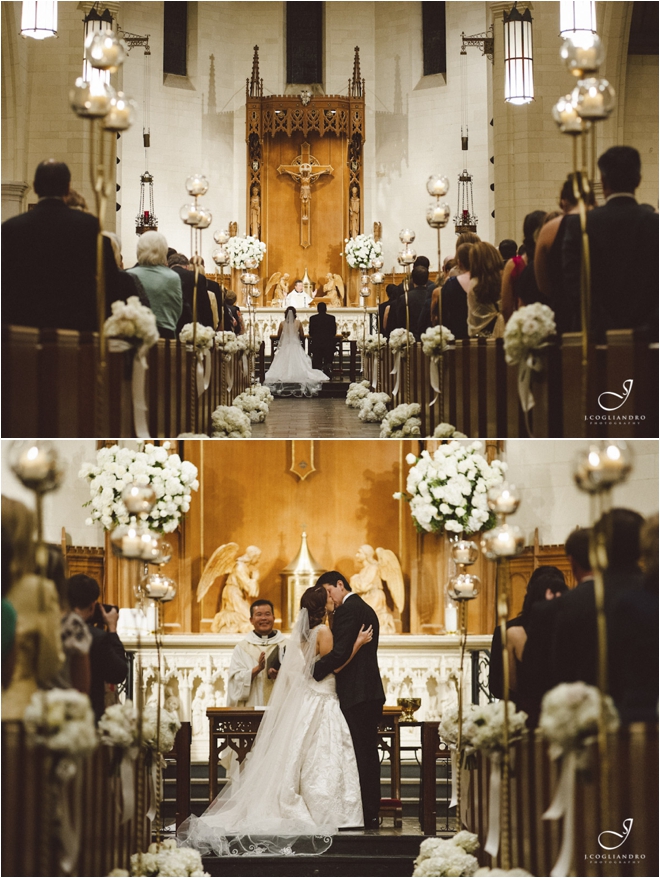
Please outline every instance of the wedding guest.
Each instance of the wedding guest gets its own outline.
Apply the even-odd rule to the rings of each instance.
[[[177,324],[183,309],[183,298],[181,281],[177,273],[167,267],[167,241],[160,232],[148,231],[138,238],[136,249],[138,264],[129,270],[129,274],[137,276],[144,287],[151,309],[154,313],[161,338],[175,339]]]
[[[117,608],[111,607],[108,611],[98,600],[101,591],[96,580],[84,574],[77,574],[68,579],[68,597],[71,608],[87,625],[92,637],[90,652],[91,683],[89,694],[97,722],[104,712],[106,704],[106,684],[116,685],[125,681],[128,671],[128,665],[122,644],[116,632],[118,616]],[[104,629],[97,627],[95,621],[104,624]]]
[[[538,209],[526,215],[523,224],[523,235],[524,255],[512,257],[505,266],[502,278],[502,312],[506,322],[518,307],[538,300],[538,291],[534,274],[534,257],[537,237],[547,212]]]
[[[435,289],[428,308],[423,311],[419,326],[420,335],[430,326],[443,325],[449,329],[457,339],[464,339],[468,337],[467,321],[468,315],[467,295],[470,281],[469,258],[471,244],[463,243],[456,250],[456,263],[460,271],[457,275],[448,277],[443,286]],[[440,321],[440,302],[442,306],[442,318]]]
[[[230,324],[229,331],[233,331],[235,334],[240,335],[245,333],[245,328],[241,312],[237,302],[237,298],[236,293],[232,290],[227,290],[225,297],[226,315],[229,319]],[[225,329],[229,329],[228,328],[225,322]]]
[[[178,275],[181,283],[183,302],[182,312],[176,330],[180,331],[182,327],[193,320],[193,302],[195,281],[193,266],[184,254],[176,253],[168,257],[168,267]],[[201,273],[198,277],[197,310],[197,322],[205,326],[214,326],[212,311],[207,293],[206,278]]]
[[[379,304],[379,321],[381,334],[388,338],[391,332],[391,323],[393,320],[393,310],[396,300],[400,297],[401,293],[399,285],[389,283],[386,287],[387,300]]]
[[[275,621],[273,604],[269,600],[260,599],[253,602],[250,607],[250,621],[254,630],[237,644],[233,651],[229,670],[227,692],[227,706],[251,707],[264,706],[268,704],[283,652],[286,639],[282,633],[273,629]]]
[[[219,311],[222,300],[222,293],[219,283],[206,275],[204,259],[201,257],[201,270],[206,282],[207,294],[209,301],[213,319],[214,321],[212,325],[217,328],[219,327]]]
[[[458,248],[463,244],[475,244],[481,242],[481,238],[474,232],[463,232],[457,236],[455,244],[455,260]],[[459,264],[455,264],[454,267],[449,270],[449,276],[457,276],[460,272]]]
[[[124,270],[123,259],[121,252],[121,247],[119,238],[115,233],[104,231],[103,235],[109,240],[117,269],[116,282],[117,298],[125,301],[130,297],[137,296],[143,306],[149,307],[149,301],[142,284],[138,277],[134,274],[130,274]]]
[[[390,329],[399,328],[409,329],[419,341],[418,328],[419,319],[428,294],[430,295],[428,287],[428,270],[420,265],[412,269],[411,279],[412,287],[407,293],[398,297],[393,309],[393,322],[391,326],[392,312],[388,318],[388,325]]]
[[[499,309],[501,290],[503,262],[498,250],[492,245],[486,242],[479,242],[471,247],[469,256],[470,264],[470,280],[467,297],[468,311],[468,333],[469,337],[484,336],[501,337],[503,333],[503,319]]]
[[[517,245],[515,241],[511,239],[504,239],[499,243],[498,248],[499,251],[505,264],[511,259],[517,255]]]

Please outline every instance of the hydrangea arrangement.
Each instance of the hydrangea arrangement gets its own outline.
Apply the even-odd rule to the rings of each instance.
[[[241,335],[235,337],[238,351],[248,354],[253,353],[258,353],[261,345],[261,342],[255,334],[253,339],[250,332],[246,332]],[[222,333],[218,333],[219,336]]]
[[[374,422],[379,423],[386,417],[388,410],[388,404],[390,401],[390,396],[383,392],[370,392],[361,400],[360,410],[358,415],[359,419],[365,422]]]
[[[421,419],[418,417],[421,411],[420,405],[416,403],[410,404],[401,404],[387,414],[382,423],[380,435],[380,438],[401,438],[420,435],[421,425]]]
[[[159,843],[152,843],[149,847],[147,852],[132,854],[130,863],[131,867],[130,873],[122,869],[116,869],[108,874],[113,878],[128,878],[128,876],[179,876],[192,876],[192,878],[208,878],[209,874],[204,871],[200,853],[192,848],[184,847],[177,847],[175,839],[167,839]]]
[[[517,364],[525,360],[531,351],[538,348],[547,343],[549,337],[556,333],[556,324],[554,318],[554,312],[546,305],[537,302],[519,309],[515,311],[507,323],[504,334],[504,348],[506,361],[511,365]]]
[[[136,296],[130,296],[126,302],[117,300],[111,303],[111,316],[106,319],[104,326],[105,335],[109,338],[117,338],[128,341],[147,349],[151,347],[158,341],[159,335],[155,315],[151,309],[141,304],[140,299]]]
[[[258,384],[252,387],[252,394],[258,398],[263,402],[270,406],[274,400],[274,396],[268,387],[264,385]]]
[[[73,689],[54,689],[46,691],[38,691],[34,693],[24,713],[24,722],[29,741],[32,746],[43,746],[60,754],[72,756],[82,755],[95,749],[98,743],[93,710],[88,696]]]
[[[370,381],[364,380],[358,383],[350,383],[346,398],[346,405],[353,408],[360,408],[362,402],[369,393]]]
[[[450,343],[454,341],[455,337],[447,327],[443,326],[436,326],[428,329],[421,335],[422,349],[424,354],[430,357],[435,357],[440,355],[440,353],[446,350]]]
[[[213,349],[216,332],[213,328],[197,323],[196,336],[196,349],[198,353],[204,353]],[[192,345],[193,339],[193,324],[189,323],[184,325],[179,335],[179,341],[187,345]]]
[[[415,862],[414,876],[472,876],[478,868],[478,862],[474,854],[480,845],[476,835],[467,831],[461,831],[449,839],[437,838],[429,838],[423,841],[420,847],[420,852]]]
[[[364,354],[372,354],[387,346],[388,341],[386,337],[379,333],[375,333],[364,337],[360,336],[356,337],[356,343],[359,350]]]
[[[456,747],[458,744],[458,707],[456,704],[452,709],[444,711],[438,728],[438,735],[447,745]],[[462,746],[466,748],[470,746],[470,742],[466,735],[466,730],[468,727],[468,722],[471,718],[476,706],[469,704],[463,706]]]
[[[142,715],[142,743],[150,749],[158,753],[163,754],[170,752],[174,745],[176,734],[182,725],[177,715],[161,708],[160,713],[160,721],[159,738],[157,742],[157,717],[158,713],[156,705],[150,705],[145,708]]]
[[[229,263],[232,268],[244,270],[246,267],[246,260],[253,258],[257,260],[257,264],[260,264],[266,251],[266,245],[257,238],[252,236],[239,237],[235,236],[229,238],[225,246],[230,258]]]
[[[269,411],[269,405],[258,397],[247,392],[243,392],[233,400],[232,405],[238,408],[249,417],[251,423],[259,423],[264,421]]]
[[[433,438],[440,438],[442,439],[453,438],[457,439],[462,438],[468,438],[466,435],[459,431],[452,425],[447,423],[442,423],[437,425],[433,434]]]
[[[182,515],[189,511],[191,492],[198,490],[197,469],[191,462],[181,460],[178,454],[169,454],[169,442],[159,447],[147,443],[142,452],[116,445],[98,450],[96,464],[84,463],[78,477],[89,480],[91,499],[86,505],[91,506],[91,516],[85,522],[90,525],[98,521],[106,530],[130,523],[130,516],[121,499],[122,492],[128,484],[151,485],[156,493],[157,501],[146,519],[148,525],[153,531],[170,533],[176,530]]]
[[[521,738],[526,723],[527,715],[524,711],[516,711],[513,702],[495,701],[482,705],[475,706],[464,723],[463,728],[467,743],[476,750],[483,750],[489,754],[502,751],[504,747],[504,717],[505,703],[507,708],[508,728],[508,739],[510,744]]]
[[[578,682],[559,684],[543,696],[539,726],[544,736],[550,743],[549,751],[552,758],[558,758],[566,752],[579,750],[591,739],[597,735],[600,710],[600,691],[596,688],[578,680]],[[619,716],[610,696],[605,696],[604,703],[606,728],[609,733],[615,731],[619,725]]]
[[[138,742],[138,726],[136,712],[132,701],[128,700],[123,703],[108,706],[99,721],[98,727],[101,743],[123,749],[130,749],[136,747]]]
[[[382,243],[375,241],[372,234],[361,234],[356,237],[345,240],[345,256],[350,267],[355,268],[369,268],[374,258],[382,256]]]
[[[414,346],[416,341],[414,335],[403,328],[397,328],[392,331],[389,338],[389,344],[391,349],[394,353],[401,352],[407,349],[408,346]]]
[[[395,499],[405,498],[410,504],[412,516],[418,531],[464,533],[469,534],[495,527],[495,515],[488,509],[487,491],[503,482],[506,465],[498,459],[489,464],[481,452],[482,448],[480,441],[465,445],[453,440],[440,446],[432,455],[425,450],[418,459],[410,453],[406,461],[412,465],[408,475],[406,493],[394,495]]]
[[[220,331],[216,333],[215,338],[216,347],[224,353],[225,360],[229,361],[232,355],[239,352],[241,349],[238,339],[241,338],[234,333],[229,331]]]
[[[212,414],[212,423],[214,430],[213,436],[217,438],[251,438],[251,433],[250,418],[240,408],[233,406],[218,406]]]

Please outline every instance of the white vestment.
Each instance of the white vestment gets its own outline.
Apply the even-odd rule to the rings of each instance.
[[[285,303],[285,307],[292,306],[296,308],[301,308],[308,307],[312,300],[312,297],[305,292],[298,292],[294,289],[286,296]]]
[[[266,651],[266,663],[277,647],[282,660],[282,646],[287,640],[281,632],[274,632],[272,637],[263,637],[252,631],[245,639],[238,643],[233,652],[229,670],[227,697],[227,706],[250,707],[267,706],[274,682],[268,678],[266,669],[260,672],[252,680],[252,670],[258,663],[261,652]]]

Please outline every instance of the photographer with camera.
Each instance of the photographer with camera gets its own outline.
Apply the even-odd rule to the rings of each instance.
[[[119,684],[127,678],[128,665],[122,644],[116,632],[118,616],[118,607],[97,603],[101,591],[96,580],[84,574],[77,574],[68,579],[68,595],[71,609],[87,623],[92,636],[92,642],[90,652],[91,676],[90,698],[97,722],[105,711],[105,684]]]

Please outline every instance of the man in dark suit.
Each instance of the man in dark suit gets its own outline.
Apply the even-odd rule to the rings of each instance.
[[[331,378],[332,372],[332,364],[335,350],[337,329],[335,317],[327,313],[327,304],[321,301],[317,307],[318,313],[310,317],[309,324],[309,335],[311,342],[312,368],[322,370]]]
[[[641,160],[637,150],[628,146],[613,146],[597,159],[606,203],[590,211],[587,216],[591,271],[591,322],[597,339],[603,339],[606,330],[648,327],[657,332],[658,310],[658,213],[636,202],[634,193],[641,180]],[[566,230],[562,247],[562,266],[563,280],[561,301],[550,303],[563,314],[568,308],[570,316],[570,328],[575,331],[580,330],[580,290],[581,234],[579,216],[566,218]]]
[[[393,307],[394,313],[394,322],[390,328],[388,318],[388,329],[401,328],[407,329],[414,334],[419,341],[418,325],[425,301],[432,294],[429,290],[428,270],[422,266],[418,266],[413,269],[411,276],[412,288],[397,299]]]
[[[66,164],[51,159],[40,163],[35,172],[33,187],[40,199],[32,210],[9,219],[2,224],[2,270],[3,292],[2,322],[6,324],[85,331],[98,331],[96,300],[96,254],[98,226],[97,218],[83,211],[69,208],[64,201],[70,187],[70,172]],[[107,311],[110,304],[119,294],[116,279],[118,271],[109,239],[103,238]]]
[[[192,322],[194,287],[194,271],[189,260],[185,255],[177,253],[168,257],[168,267],[180,277],[183,297],[183,310],[177,326],[178,333],[184,325]],[[207,282],[204,274],[200,271],[198,279],[197,314],[197,322],[205,326],[213,326],[214,322],[209,298],[207,292]]]
[[[378,753],[378,729],[385,697],[377,661],[379,626],[377,614],[359,595],[353,593],[346,578],[335,570],[322,575],[315,583],[324,585],[335,606],[333,626],[334,645],[331,652],[319,659],[314,668],[314,678],[319,681],[346,663],[352,652],[356,638],[362,627],[373,626],[373,639],[363,646],[343,670],[336,675],[337,691],[341,708],[350,730],[356,757],[360,781],[365,828],[377,828],[380,803],[380,765]]]

